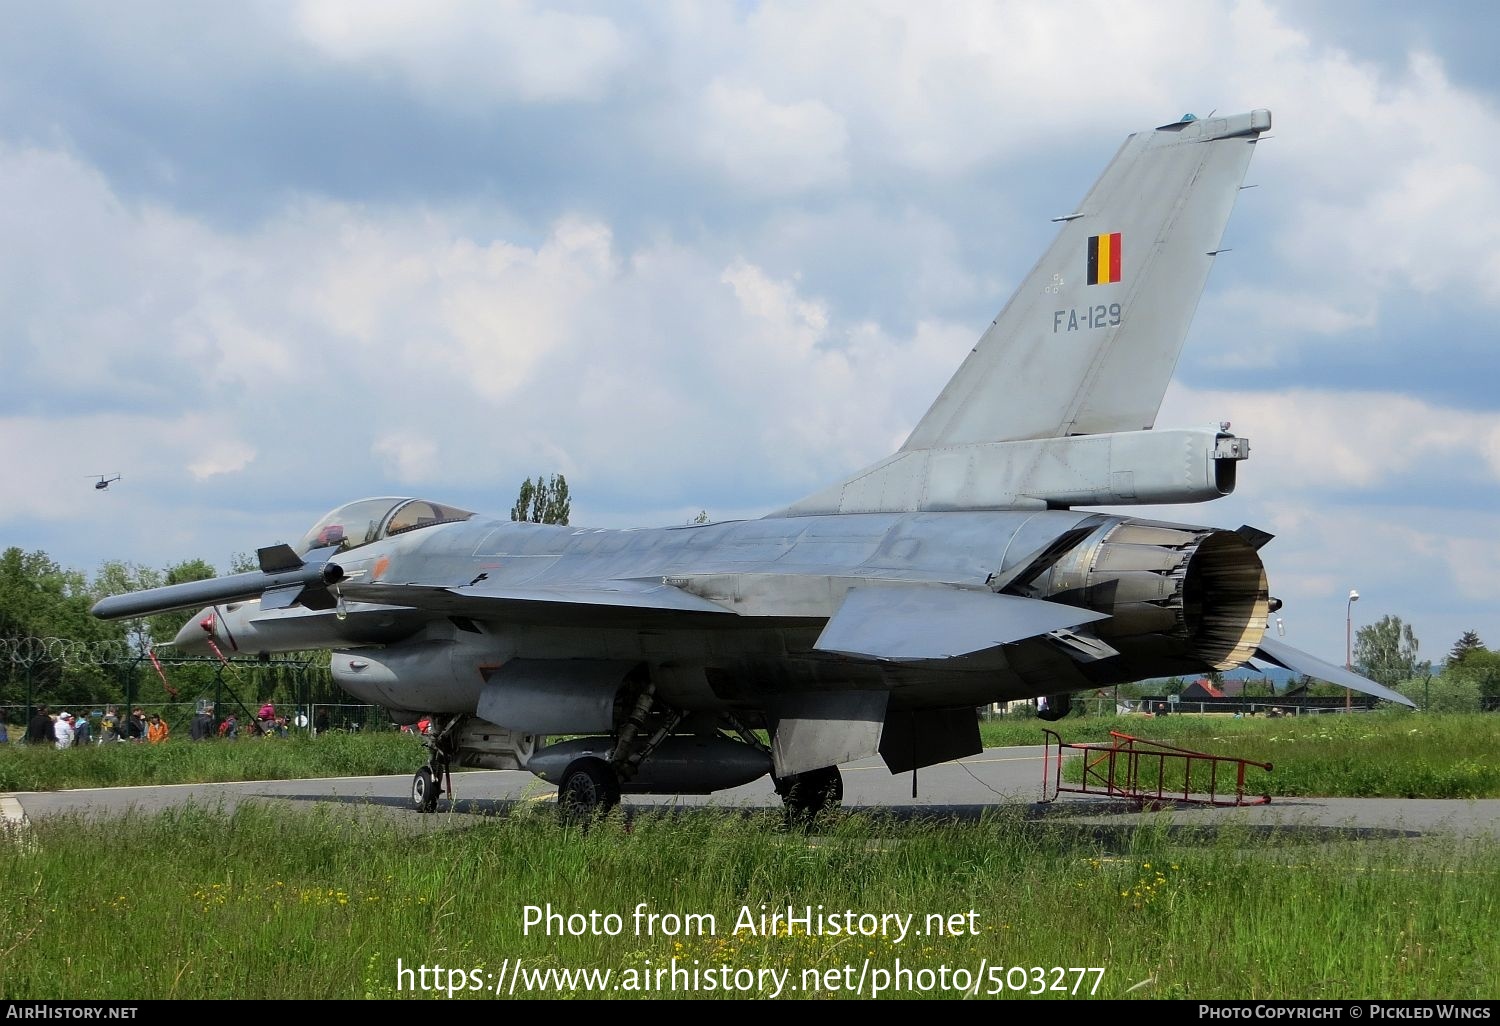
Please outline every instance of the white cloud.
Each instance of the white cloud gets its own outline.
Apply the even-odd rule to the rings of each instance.
[[[1232,422],[1234,432],[1251,440],[1252,456],[1241,476],[1269,489],[1316,488],[1355,491],[1389,487],[1419,471],[1430,475],[1440,468],[1453,482],[1482,487],[1500,483],[1500,411],[1455,411],[1394,392],[1339,392],[1305,389],[1274,392],[1195,391],[1174,383],[1168,390],[1158,425],[1164,427],[1206,421],[1216,415]]]
[[[693,136],[700,159],[715,167],[735,187],[758,193],[789,193],[841,184],[848,178],[847,133],[841,117],[820,101],[810,100],[775,103],[757,88],[715,80],[705,89]]]
[[[520,0],[433,0],[417,5],[392,0],[304,0],[294,11],[294,25],[306,42],[335,60],[361,63],[376,73],[389,72],[407,80],[417,92],[444,106],[468,109],[510,101],[533,102],[595,101],[602,98],[626,66],[631,52],[626,38],[609,16],[562,11]]]
[[[246,443],[230,440],[216,439],[208,443],[195,460],[189,463],[187,468],[194,478],[201,480],[221,475],[231,474],[244,469],[256,457],[256,448]]]
[[[0,524],[24,520],[88,522],[101,514],[137,516],[145,509],[154,518],[158,501],[168,508],[174,505],[173,495],[209,478],[236,473],[256,459],[257,449],[233,420],[173,410],[157,414],[93,414],[58,411],[39,415],[0,416],[0,467],[8,486],[0,490]],[[90,483],[98,474],[122,476],[122,482],[97,492]]]
[[[417,434],[388,434],[376,440],[372,447],[373,453],[393,466],[392,478],[404,484],[425,484],[431,480],[436,467],[439,446],[432,438]]]
[[[608,224],[571,215],[558,219],[537,244],[472,237],[458,216],[440,211],[383,210],[304,197],[249,233],[234,235],[153,207],[123,203],[99,176],[72,156],[30,151],[0,155],[0,172],[44,166],[25,187],[28,200],[57,216],[16,220],[11,275],[32,274],[26,317],[55,335],[17,368],[16,381],[38,394],[66,397],[94,367],[110,366],[96,382],[112,408],[156,397],[108,430],[130,467],[150,459],[169,478],[174,464],[159,457],[176,424],[191,423],[201,434],[176,472],[196,481],[253,473],[254,487],[286,492],[313,477],[323,488],[341,479],[363,494],[374,479],[441,490],[553,468],[583,473],[605,491],[640,498],[695,479],[720,488],[754,465],[767,508],[894,450],[916,416],[908,391],[936,392],[972,340],[975,329],[925,321],[901,337],[876,324],[840,322],[822,299],[744,259],[729,261],[666,240],[621,252]],[[254,445],[215,429],[219,422],[253,425]],[[74,321],[121,326],[113,333],[57,330]],[[51,484],[60,503],[73,491],[61,479]]]

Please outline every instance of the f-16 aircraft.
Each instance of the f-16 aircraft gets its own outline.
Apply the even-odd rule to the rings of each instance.
[[[1122,682],[1271,663],[1407,706],[1406,697],[1267,636],[1267,617],[1278,608],[1258,552],[1270,534],[1159,522],[1079,508],[1197,502],[1230,494],[1250,443],[1228,429],[1155,429],[1157,413],[1256,143],[1272,124],[1267,109],[1232,116],[1183,119],[1129,136],[1044,254],[896,453],[760,519],[614,531],[512,521],[421,498],[364,498],[332,510],[295,543],[259,548],[260,571],[105,598],[92,611],[112,619],[200,607],[172,643],[182,649],[261,653],[330,648],[333,678],[354,698],[383,706],[400,725],[427,719],[428,762],[414,773],[410,800],[422,812],[436,807],[451,765],[528,770],[559,788],[559,802],[573,810],[609,809],[626,793],[711,793],[769,776],[790,810],[809,814],[842,800],[839,765],[878,753],[895,774],[980,752],[977,706],[1045,696],[1046,718],[1066,715],[1072,694]]]

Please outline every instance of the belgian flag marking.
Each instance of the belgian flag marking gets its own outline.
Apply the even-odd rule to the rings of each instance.
[[[1115,283],[1121,281],[1121,233],[1093,236],[1088,239],[1087,252],[1087,283],[1091,285]]]

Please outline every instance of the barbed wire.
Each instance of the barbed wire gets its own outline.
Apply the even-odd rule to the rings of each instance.
[[[15,665],[32,667],[45,664],[87,666],[131,664],[150,659],[149,653],[134,642],[119,639],[89,640],[53,637],[21,636],[17,637],[0,637],[0,663],[7,662]],[[153,647],[159,658],[175,661],[184,657],[170,646],[158,645]],[[271,661],[279,665],[308,666],[312,661],[305,658],[283,657]],[[192,657],[196,661],[204,657]]]
[[[33,666],[43,664],[86,664],[117,663],[145,657],[127,642],[120,640],[87,641],[78,639],[51,637],[23,636],[0,639],[0,660],[23,666]]]

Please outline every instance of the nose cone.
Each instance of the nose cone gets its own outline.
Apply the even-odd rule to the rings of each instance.
[[[217,616],[213,607],[206,607],[189,619],[174,637],[171,643],[174,648],[186,653],[198,655],[212,655],[211,641],[215,640],[215,631],[217,624]]]

